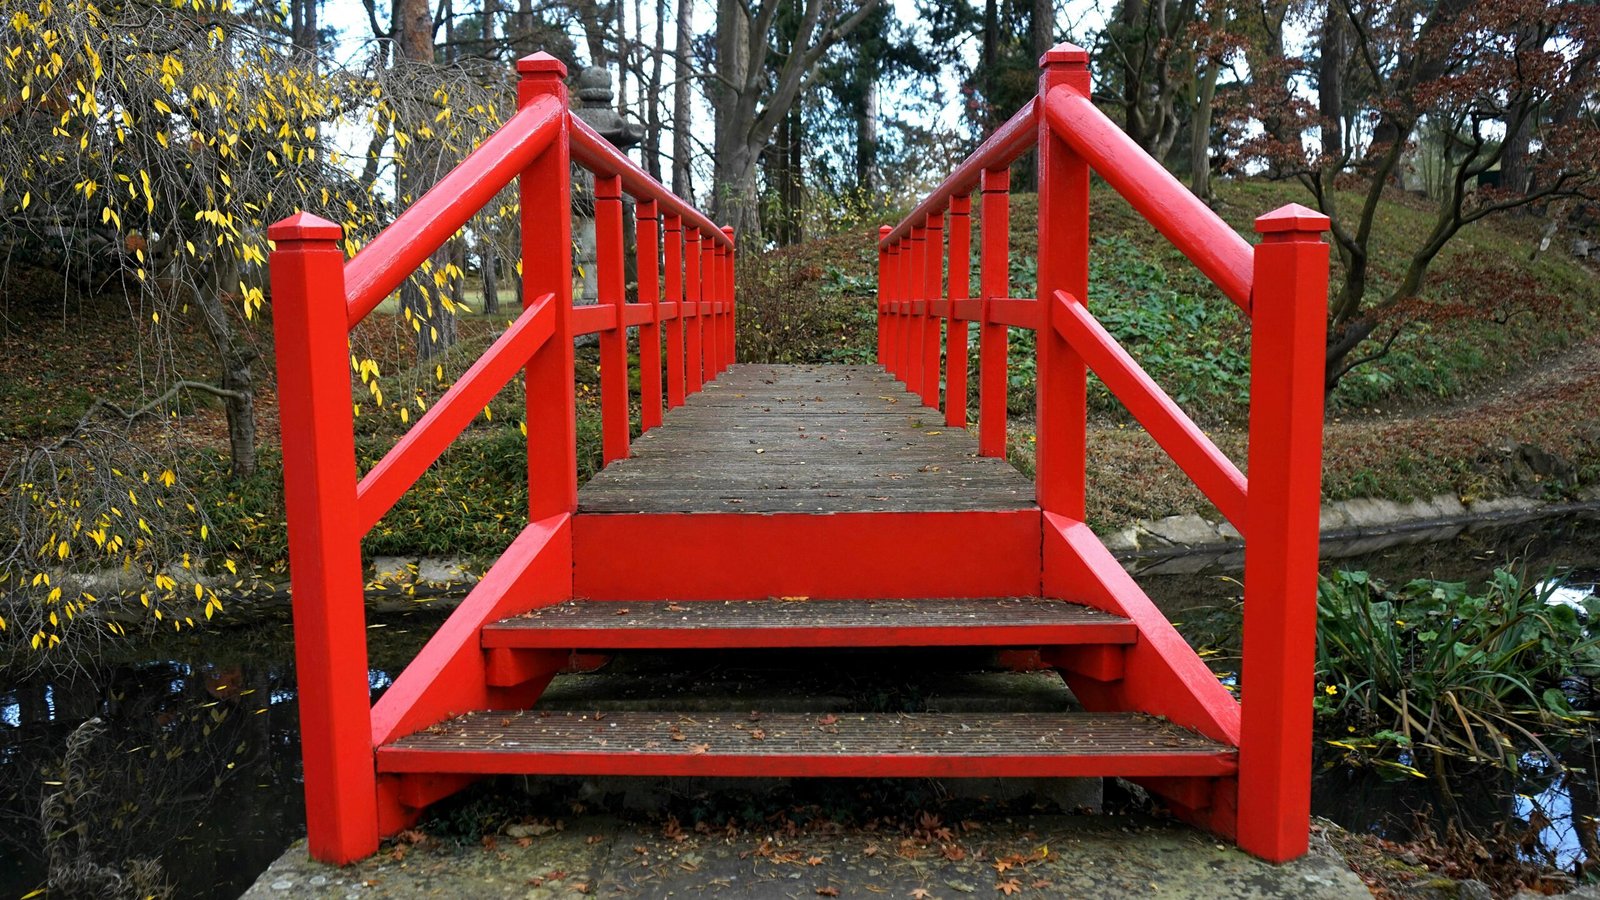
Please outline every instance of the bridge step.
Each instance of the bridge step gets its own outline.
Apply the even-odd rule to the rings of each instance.
[[[722,776],[735,777],[1079,777],[1224,776],[1237,771],[1237,751],[1151,716],[1137,713],[734,713],[489,711],[465,714],[377,749],[378,770],[385,773]]]
[[[1133,643],[1137,628],[1126,619],[1063,600],[1031,598],[990,599],[850,600],[635,601],[577,600],[546,607],[484,627],[484,648],[616,649],[951,646],[1042,646]]]

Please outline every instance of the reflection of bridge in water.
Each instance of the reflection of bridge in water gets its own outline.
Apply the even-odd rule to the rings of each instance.
[[[521,60],[517,115],[347,263],[338,226],[302,213],[273,226],[272,283],[312,855],[337,863],[366,855],[436,802],[484,775],[1120,776],[1140,782],[1179,815],[1274,861],[1306,851],[1310,789],[1310,721],[1327,270],[1326,217],[1292,206],[1258,218],[1259,245],[1248,244],[1136,146],[1088,100],[1087,53],[1065,44],[1044,56],[1039,94],[898,224],[880,232],[877,367],[736,367],[734,235],[664,188],[567,110],[564,66],[542,53]],[[741,708],[689,718],[665,708],[591,718],[527,712],[572,659],[626,649],[953,647],[1007,649],[1061,674],[1079,705],[1039,714],[836,711],[821,725],[801,717],[770,720],[754,738]],[[506,384],[521,375],[527,395],[529,518],[496,564],[375,706],[366,690],[360,540]],[[1246,538],[1243,705],[1223,687],[1084,523],[1087,374],[1092,370]],[[520,186],[524,312],[365,476],[355,470],[348,333],[513,179]],[[1249,482],[1087,309],[1090,169],[1113,186],[1251,318],[1252,398]],[[1036,332],[1037,440],[1032,483],[1004,464],[1008,329]],[[1040,175],[1038,297],[1010,297],[1008,167],[1036,148]],[[599,335],[604,471],[577,491],[573,340]],[[594,174],[598,306],[572,306],[571,162]],[[636,200],[636,294],[625,277],[624,194]],[[977,436],[969,437],[968,341],[977,327]],[[974,192],[981,197],[978,297],[970,296]],[[628,343],[637,336],[636,390]]]

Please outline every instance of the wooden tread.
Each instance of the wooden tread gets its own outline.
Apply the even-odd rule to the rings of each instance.
[[[633,649],[946,646],[1046,646],[1080,644],[1128,644],[1136,638],[1136,628],[1129,620],[1064,600],[1029,598],[995,598],[991,599],[670,601],[576,600],[545,607],[486,626],[483,631],[484,648]]]
[[[1141,713],[721,713],[490,711],[465,714],[377,749],[380,773],[726,776],[737,777],[990,777],[1221,776],[1237,770],[1237,750]]]

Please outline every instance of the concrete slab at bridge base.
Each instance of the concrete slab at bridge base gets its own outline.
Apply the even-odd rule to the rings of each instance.
[[[340,868],[310,861],[302,841],[289,849],[243,896],[248,900],[287,898],[347,898],[524,897],[528,898],[697,896],[741,898],[838,896],[844,898],[1006,896],[1026,897],[1141,898],[1145,900],[1363,900],[1371,895],[1334,849],[1315,839],[1309,855],[1281,866],[1265,863],[1186,826],[1128,816],[1043,816],[939,825],[951,829],[952,841],[885,830],[802,831],[791,838],[768,830],[705,833],[596,816],[568,818],[561,829],[507,827],[507,833],[483,843],[429,842]]]

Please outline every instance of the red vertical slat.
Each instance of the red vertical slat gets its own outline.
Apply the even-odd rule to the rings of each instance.
[[[929,330],[922,323],[928,313],[928,280],[926,274],[928,263],[925,253],[928,242],[925,224],[918,224],[910,229],[910,264],[906,268],[906,282],[910,287],[910,302],[912,306],[909,333],[906,337],[906,389],[922,398],[923,405],[929,404],[926,392],[926,376],[923,372],[929,357],[922,353],[922,345]]]
[[[519,188],[522,247],[522,282],[525,307],[546,294],[553,294],[555,325],[552,337],[531,359],[526,370],[525,395],[530,522],[575,511],[577,503],[576,434],[572,313],[569,118],[564,116],[552,145],[521,175]],[[565,66],[548,54],[540,53],[518,60],[518,104],[523,107],[542,96],[553,96],[566,106]]]
[[[629,456],[629,404],[627,334],[623,316],[623,305],[625,301],[621,177],[596,175],[594,181],[597,284],[598,304],[614,308],[616,321],[599,335],[599,351],[602,410],[602,451],[603,465]]]
[[[941,318],[935,313],[934,304],[943,295],[942,284],[944,247],[943,238],[943,213],[929,214],[923,233],[923,269],[918,273],[922,281],[927,314],[923,322],[922,353],[922,395],[925,405],[937,409],[940,405]]]
[[[970,195],[952,196],[949,214],[948,273],[947,292],[951,306],[946,328],[945,368],[946,373],[945,420],[947,427],[965,428],[968,402],[968,322],[957,315],[956,302],[968,298],[970,287]]]
[[[1328,246],[1320,239],[1330,220],[1314,211],[1293,204],[1256,219],[1262,242],[1255,247],[1251,302],[1251,383],[1243,647],[1245,659],[1240,749],[1238,843],[1242,849],[1272,861],[1293,859],[1307,850],[1311,771],[1312,711],[1308,698],[1313,692],[1328,269]]]
[[[701,311],[705,318],[701,320],[701,364],[702,380],[709,381],[717,377],[717,290],[717,241],[711,234],[701,235]]]
[[[666,400],[669,410],[683,405],[685,396],[684,325],[685,308],[683,270],[683,250],[681,220],[678,215],[669,213],[664,218],[666,240],[664,252],[666,301],[674,306],[674,313],[665,326],[667,350],[666,357]]]
[[[982,209],[980,259],[980,294],[983,299],[984,313],[980,331],[980,358],[979,439],[980,455],[1001,458],[1007,454],[1008,327],[991,321],[990,313],[993,300],[1008,297],[1009,290],[1009,169],[985,169],[981,179]]]
[[[878,250],[877,321],[876,362],[893,372],[886,351],[888,333],[888,322],[887,305],[892,292],[888,281],[889,275],[890,249],[881,243]],[[880,226],[879,233],[880,243],[892,229],[886,225]]]
[[[1036,484],[1037,500],[1043,509],[1077,520],[1083,520],[1087,422],[1086,401],[1087,372],[1084,364],[1051,322],[1052,306],[1045,303],[1038,332]],[[1063,290],[1078,302],[1087,296],[1089,167],[1052,128],[1047,117],[1040,117],[1038,147],[1039,207],[1038,297],[1047,298]],[[1054,90],[1089,91],[1088,52],[1069,44],[1062,44],[1047,52],[1041,61],[1040,95],[1046,97]]]
[[[723,366],[725,370],[736,361],[736,330],[737,300],[735,259],[736,249],[734,230],[727,225],[721,229],[727,242],[722,252],[723,256],[722,261],[724,276],[723,282],[727,311],[724,321]]]
[[[698,228],[686,228],[684,245],[685,263],[685,300],[683,306],[690,317],[685,321],[686,337],[686,382],[688,394],[696,393],[701,389],[703,382],[703,371],[701,367],[701,347],[703,331],[699,305],[702,294],[700,234]]]
[[[303,212],[270,227],[267,236],[277,244],[270,261],[285,492],[309,850],[316,859],[343,864],[374,852],[378,845],[377,795],[371,734],[360,537],[356,520],[356,468],[341,227]]]
[[[648,430],[662,424],[663,383],[662,366],[660,288],[660,245],[656,201],[642,199],[636,203],[636,242],[638,301],[651,306],[651,319],[642,325],[639,332],[641,411],[641,430]]]

